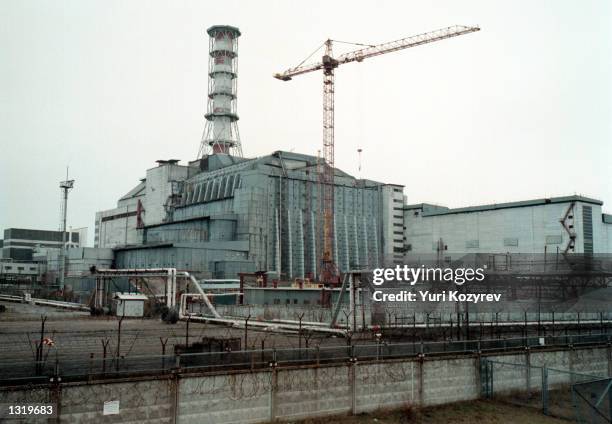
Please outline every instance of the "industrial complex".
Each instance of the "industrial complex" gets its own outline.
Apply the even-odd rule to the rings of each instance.
[[[87,244],[86,229],[69,229],[65,217],[75,180],[63,180],[60,231],[12,228],[5,229],[0,264],[0,323],[0,337],[6,337],[11,347],[0,347],[0,403],[27,400],[58,405],[58,422],[88,422],[115,414],[125,422],[260,422],[344,413],[357,413],[407,405],[429,406],[526,390],[530,401],[547,413],[559,405],[550,402],[547,394],[580,390],[573,385],[609,377],[612,370],[612,217],[599,199],[575,195],[457,208],[411,201],[404,192],[405,183],[361,179],[337,168],[334,161],[334,78],[340,65],[480,31],[478,27],[455,26],[334,56],[332,39],[325,42],[321,60],[273,75],[282,82],[312,71],[323,73],[323,142],[319,156],[278,150],[261,157],[246,157],[238,128],[238,27],[217,24],[207,29],[209,52],[206,123],[196,159],[158,159],[113,206],[95,214],[93,248]],[[385,298],[408,290],[397,278],[389,278],[384,285],[372,281],[372,271],[405,266],[482,270],[484,278],[472,285],[449,281],[455,294],[485,293],[502,300],[491,306],[448,299],[439,279],[412,283],[445,301],[425,303],[375,301],[372,293],[385,291]],[[39,390],[30,397],[26,384]]]

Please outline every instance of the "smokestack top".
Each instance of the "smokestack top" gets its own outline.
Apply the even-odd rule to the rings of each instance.
[[[241,34],[240,30],[236,27],[228,25],[214,25],[210,27],[207,30],[208,35],[212,37],[215,35],[220,32],[227,32],[227,31],[235,33],[235,34],[238,38]]]

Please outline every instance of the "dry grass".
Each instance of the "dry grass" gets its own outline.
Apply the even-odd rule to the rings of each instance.
[[[517,406],[494,401],[477,400],[479,401],[463,402],[421,409],[407,408],[391,411],[381,411],[353,416],[337,416],[297,421],[289,421],[285,423],[306,424],[328,424],[332,423],[345,424],[362,424],[366,423],[381,424],[508,424],[567,424],[568,421],[545,416],[535,409]]]

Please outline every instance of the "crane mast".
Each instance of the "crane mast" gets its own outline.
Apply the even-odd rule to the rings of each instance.
[[[334,171],[335,167],[334,154],[334,69],[339,65],[332,55],[332,41],[328,39],[325,43],[325,54],[323,58],[324,73],[323,84],[323,154],[324,161],[322,177],[323,225],[323,249],[321,260],[319,281],[332,283],[334,278],[338,273],[335,266],[334,249]]]
[[[430,43],[478,31],[481,28],[456,25],[421,34],[377,45],[369,46],[333,57],[333,40],[329,39],[324,42],[325,49],[324,54],[320,62],[305,65],[301,64],[283,72],[274,74],[274,78],[287,82],[296,76],[319,70],[323,70],[323,156],[324,162],[319,173],[319,184],[321,188],[318,201],[322,202],[323,228],[319,230],[322,234],[322,247],[319,251],[320,257],[319,280],[324,283],[331,284],[339,282],[339,273],[335,263],[334,244],[335,235],[334,216],[334,171],[335,167],[334,154],[334,86],[335,70],[339,65],[352,62],[360,62],[365,59],[400,50]]]

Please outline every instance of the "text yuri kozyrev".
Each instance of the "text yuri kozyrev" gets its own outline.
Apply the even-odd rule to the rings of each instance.
[[[386,282],[400,282],[409,284],[413,286],[418,283],[453,283],[460,286],[467,282],[480,282],[485,279],[484,268],[442,268],[410,267],[406,265],[396,265],[396,268],[378,268],[373,270],[372,283],[376,286],[380,286]],[[404,290],[389,292],[381,290],[375,290],[372,295],[373,301],[410,302],[441,302],[445,301],[478,303],[483,302],[498,302],[501,298],[501,294],[491,294],[465,293],[458,290],[430,291],[425,289],[413,291]]]

